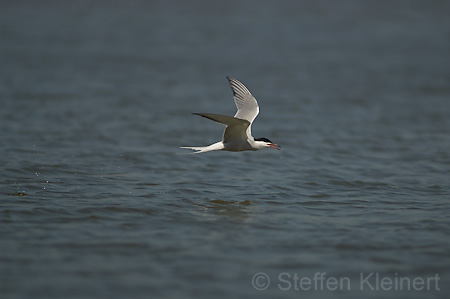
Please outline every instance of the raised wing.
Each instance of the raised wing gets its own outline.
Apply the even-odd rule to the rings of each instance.
[[[259,113],[259,107],[256,99],[252,95],[248,89],[239,81],[235,78],[227,77],[229,81],[231,88],[233,92],[233,97],[238,110],[234,117],[240,119],[247,120],[251,124]]]

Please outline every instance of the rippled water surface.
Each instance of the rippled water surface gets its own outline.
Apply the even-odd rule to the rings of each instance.
[[[450,291],[450,84],[450,37],[447,1],[297,1],[228,1],[224,2],[174,1],[89,2],[21,1],[0,4],[0,165],[0,292],[4,298],[298,298],[303,296],[321,298],[448,298]],[[252,130],[255,137],[266,137],[283,146],[282,151],[270,150],[237,153],[221,152],[192,155],[178,147],[207,145],[219,140],[223,129],[220,125],[190,114],[197,111],[234,115],[235,108],[226,76],[233,76],[245,83],[258,100],[261,110]],[[402,289],[394,283],[400,279],[420,281]],[[381,286],[375,277],[392,282]],[[333,286],[333,278],[348,284]]]

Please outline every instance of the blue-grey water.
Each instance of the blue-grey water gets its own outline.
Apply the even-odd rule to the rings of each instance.
[[[450,24],[448,1],[5,1],[0,4],[0,298],[449,298],[450,294]],[[282,146],[282,151],[267,149],[256,152],[215,152],[191,156],[179,146],[203,146],[220,140],[223,126],[190,113],[205,112],[234,115],[235,108],[226,76],[236,77],[248,87],[259,101],[261,111],[253,126],[254,137],[266,137]]]

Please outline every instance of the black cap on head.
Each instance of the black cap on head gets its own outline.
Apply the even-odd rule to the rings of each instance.
[[[269,139],[265,138],[256,138],[253,140],[258,141],[262,141],[270,143],[272,143]]]

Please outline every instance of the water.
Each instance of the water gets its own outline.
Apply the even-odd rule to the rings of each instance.
[[[450,134],[449,3],[444,1],[267,2],[135,1],[124,3],[78,1],[73,3],[23,1],[0,4],[0,126],[1,132],[0,289],[3,298],[297,298],[303,296],[319,298],[448,298],[450,291],[450,202]],[[198,111],[233,115],[235,110],[226,76],[234,76],[248,86],[260,102],[261,112],[253,128],[254,137],[268,137],[284,149],[237,153],[219,152],[191,156],[177,147],[204,145],[219,141],[223,127],[189,113]],[[376,275],[386,283],[375,282]],[[403,292],[398,282],[403,277]]]

